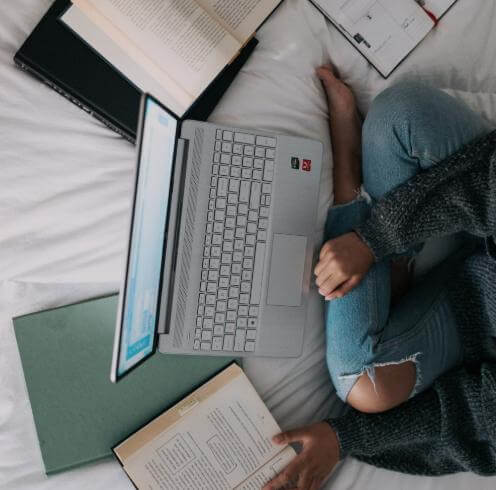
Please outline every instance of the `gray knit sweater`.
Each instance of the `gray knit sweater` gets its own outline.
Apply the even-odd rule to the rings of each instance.
[[[370,218],[356,231],[370,247],[377,260],[405,251],[429,238],[464,231],[481,238],[481,245],[453,274],[449,292],[464,344],[464,364],[439,377],[432,387],[397,408],[381,414],[364,414],[352,409],[341,418],[328,420],[337,432],[342,456],[350,455],[368,463],[400,472],[424,475],[438,475],[468,471],[484,475],[496,474],[496,250],[494,238],[496,234],[496,131],[468,145],[435,167],[419,175],[390,193],[374,207]]]

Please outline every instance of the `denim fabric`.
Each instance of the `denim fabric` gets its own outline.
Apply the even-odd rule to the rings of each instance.
[[[375,367],[412,360],[415,364],[417,380],[411,396],[428,388],[437,377],[459,363],[462,357],[462,348],[457,326],[445,290],[445,285],[457,257],[452,257],[426,275],[402,300],[394,309],[390,310],[391,285],[390,278],[390,259],[375,264],[358,287],[342,298],[326,303],[327,365],[338,395],[344,401],[358,378],[365,371],[374,382]],[[465,144],[490,130],[488,124],[464,105],[443,92],[420,84],[409,82],[396,85],[381,93],[374,101],[363,126],[362,143],[364,190],[355,201],[331,208],[326,225],[326,241],[351,230],[367,217],[374,201],[420,172],[440,162]]]

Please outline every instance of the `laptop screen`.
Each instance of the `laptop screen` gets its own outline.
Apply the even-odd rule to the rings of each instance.
[[[127,266],[124,287],[121,294],[120,329],[120,341],[116,377],[120,377],[153,352],[158,316],[158,305],[161,286],[162,265],[168,218],[169,197],[172,179],[174,153],[178,123],[176,119],[151,98],[147,96],[144,103],[143,127],[141,135],[141,143],[137,167],[135,196],[133,208]]]

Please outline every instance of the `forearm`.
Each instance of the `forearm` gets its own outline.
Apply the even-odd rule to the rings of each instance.
[[[388,255],[402,253],[432,237],[449,235],[461,231],[484,237],[494,234],[496,227],[496,164],[495,160],[496,140],[496,131],[490,135],[469,145],[428,171],[420,174],[392,191],[373,207],[370,218],[354,230],[368,244],[375,256],[376,260],[380,260]]]
[[[351,455],[375,465],[411,473],[437,475],[462,471],[471,471],[481,474],[496,474],[496,454],[494,450],[496,443],[496,364],[483,364],[468,368],[463,366],[441,377],[431,388],[396,408],[380,414],[366,414],[351,410],[345,417],[328,421],[337,433],[342,456]]]

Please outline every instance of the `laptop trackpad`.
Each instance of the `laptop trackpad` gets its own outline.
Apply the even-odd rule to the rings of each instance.
[[[267,304],[279,306],[300,306],[301,302],[303,277],[304,271],[307,240],[306,236],[285,235],[281,234],[274,234],[269,280],[267,300]]]

